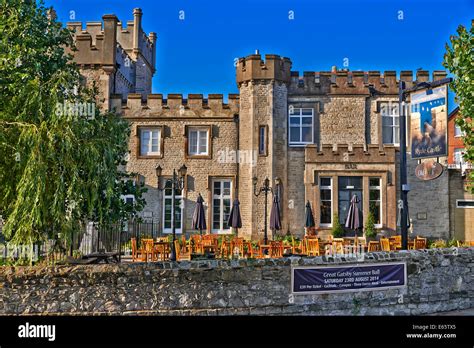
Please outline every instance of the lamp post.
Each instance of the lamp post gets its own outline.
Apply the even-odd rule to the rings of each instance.
[[[268,193],[271,192],[273,196],[273,188],[269,186],[270,180],[267,178],[265,179],[262,187],[260,187],[257,191],[257,181],[258,181],[257,177],[253,177],[252,182],[253,180],[254,194],[257,198],[262,192],[265,194],[264,227],[264,242],[265,246],[268,242],[267,231],[267,215],[268,197]],[[276,182],[276,183],[279,188],[280,182],[280,181],[277,177]]]
[[[183,164],[179,170],[177,175],[175,168],[173,171],[173,175],[172,179],[167,179],[165,183],[171,183],[172,195],[171,204],[172,212],[171,216],[172,234],[172,239],[170,261],[176,261],[176,256],[175,243],[176,237],[175,214],[176,214],[175,207],[175,190],[183,190],[184,188],[185,179],[187,171],[187,167]],[[162,170],[161,166],[158,165],[155,169],[158,180],[158,190],[164,190],[160,187],[159,183]]]

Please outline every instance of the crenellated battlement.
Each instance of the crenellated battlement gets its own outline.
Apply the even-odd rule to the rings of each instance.
[[[134,21],[127,21],[125,28],[115,15],[104,15],[101,22],[86,22],[85,25],[81,22],[68,22],[66,26],[75,33],[76,49],[74,56],[76,62],[81,65],[110,65],[115,64],[115,56],[113,48],[118,44],[124,49],[133,61],[137,61],[140,55],[154,72],[155,59],[156,34],[152,32],[147,36],[141,28],[141,23],[142,13],[141,9],[136,8],[133,13],[134,17]]]
[[[363,144],[338,144],[323,144],[319,146],[316,144],[307,145],[305,149],[305,161],[312,163],[338,163],[343,162],[352,163],[356,163],[360,161],[371,163],[394,163],[396,149],[393,145]]]
[[[150,94],[145,96],[141,94],[128,94],[127,99],[123,100],[121,95],[111,95],[111,109],[126,118],[151,118],[155,117],[184,118],[223,117],[233,118],[239,111],[239,94],[228,94],[228,103],[224,103],[224,99],[222,94],[209,94],[207,98],[200,94],[188,94],[187,98],[183,98],[183,94],[168,94],[166,97],[161,94]]]
[[[275,80],[287,83],[290,81],[290,73],[292,64],[290,59],[285,57],[281,57],[277,55],[269,54],[265,55],[265,60],[262,60],[261,55],[258,53],[239,59],[236,69],[237,81],[239,86],[244,82],[256,80]]]
[[[416,71],[414,80],[413,71],[401,71],[398,78],[396,71],[358,71],[334,70],[330,71],[311,72],[305,71],[301,76],[299,72],[292,71],[289,92],[290,95],[307,94],[343,94],[349,95],[358,94],[369,95],[378,94],[385,95],[398,94],[398,84],[400,79],[406,82],[407,88],[410,88],[414,82],[423,82],[429,80],[429,72],[422,70]],[[442,79],[446,77],[446,71],[432,71],[432,77],[433,81]]]

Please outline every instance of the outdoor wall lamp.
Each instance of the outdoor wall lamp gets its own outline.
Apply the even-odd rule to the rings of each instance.
[[[159,165],[157,165],[155,169],[155,171],[157,178],[157,188],[160,189],[160,180],[162,173],[162,167]]]

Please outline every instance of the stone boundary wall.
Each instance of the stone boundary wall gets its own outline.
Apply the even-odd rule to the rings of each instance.
[[[365,260],[358,264],[407,261],[408,288],[336,294],[298,295],[290,296],[290,266],[313,265],[333,265],[356,263],[356,259],[323,257],[306,258],[294,257],[279,259],[241,260],[224,261],[216,260],[173,263],[169,262],[162,263],[41,267],[0,267],[0,315],[30,314],[91,315],[103,314],[116,315],[122,314],[163,315],[401,315],[416,315],[470,308],[474,307],[473,257],[474,248],[452,248],[402,252],[382,252],[366,254]]]

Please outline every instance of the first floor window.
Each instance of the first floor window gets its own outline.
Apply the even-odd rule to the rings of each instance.
[[[295,108],[292,106],[290,106],[289,111],[289,146],[302,146],[313,143],[313,123],[314,109],[310,108]]]
[[[369,178],[369,210],[372,214],[374,218],[375,225],[378,229],[382,226],[381,219],[381,178]]]
[[[218,180],[214,180],[212,187],[212,233],[230,233],[230,228],[227,223],[230,214],[231,206],[231,197],[232,181],[229,179],[222,179]]]
[[[382,121],[382,136],[384,144],[388,144],[399,145],[399,114],[398,110],[399,108],[397,103],[389,102],[384,103],[380,106]]]
[[[207,156],[209,153],[208,145],[209,139],[209,132],[208,128],[189,128],[188,139],[188,154],[191,156]]]
[[[156,156],[161,154],[160,147],[161,135],[161,131],[159,128],[155,129],[149,128],[141,128],[139,132],[140,132],[140,156]]]
[[[172,233],[172,217],[174,213],[174,224],[176,233],[182,233],[182,226],[183,218],[182,220],[184,206],[182,196],[182,191],[175,188],[175,201],[173,207],[172,200],[172,184],[170,180],[165,180],[166,183],[163,192],[163,233]]]
[[[454,136],[456,137],[460,137],[462,136],[462,132],[460,126],[456,124],[455,125],[454,132]]]
[[[259,155],[267,155],[267,126],[259,126]]]
[[[320,225],[327,227],[330,227],[332,223],[332,177],[321,177],[320,180]]]

